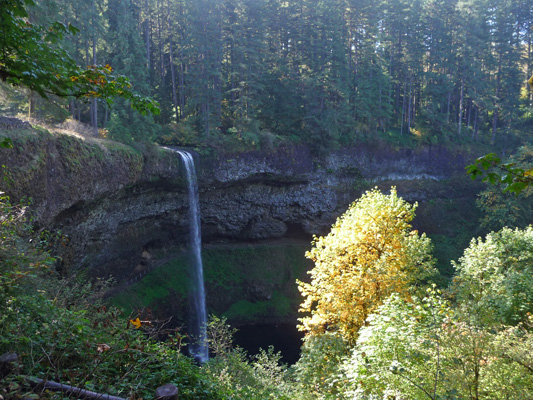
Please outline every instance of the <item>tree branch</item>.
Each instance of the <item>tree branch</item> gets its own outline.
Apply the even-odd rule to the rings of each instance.
[[[36,378],[30,377],[25,377],[26,381],[35,389],[51,390],[61,392],[78,399],[97,400],[127,400],[127,399],[119,397],[94,392],[76,387],[59,383],[52,381],[48,381]]]
[[[431,399],[434,400],[434,397],[420,385],[418,384],[413,380],[407,376],[402,374],[398,372],[398,376],[399,376],[405,379],[410,383],[419,389]]]

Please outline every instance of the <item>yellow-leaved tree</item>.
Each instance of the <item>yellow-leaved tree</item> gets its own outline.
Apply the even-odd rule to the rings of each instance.
[[[324,237],[315,237],[312,250],[306,253],[306,257],[314,261],[315,266],[309,273],[312,278],[310,283],[298,281],[298,287],[304,298],[300,311],[311,314],[300,319],[299,329],[305,331],[307,335],[314,335],[329,331],[337,333],[350,343],[355,343],[358,331],[363,325],[367,317],[393,292],[407,298],[414,284],[435,273],[431,241],[423,234],[411,230],[410,222],[414,217],[417,204],[412,205],[397,196],[397,190],[393,187],[390,194],[383,194],[377,188],[367,192],[358,200],[351,204],[347,212],[337,220],[329,234]]]

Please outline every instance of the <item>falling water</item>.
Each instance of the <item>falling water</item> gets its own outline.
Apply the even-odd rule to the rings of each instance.
[[[198,187],[193,157],[190,153],[182,150],[173,150],[178,153],[183,161],[187,174],[189,201],[190,244],[193,258],[190,269],[191,282],[190,293],[190,302],[191,306],[190,315],[190,335],[193,339],[190,345],[190,354],[201,363],[208,361],[208,351],[206,331],[206,322],[207,324],[205,301],[205,295],[202,260],[201,253],[201,241],[200,218]]]

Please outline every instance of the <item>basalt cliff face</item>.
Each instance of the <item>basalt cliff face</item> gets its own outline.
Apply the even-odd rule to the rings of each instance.
[[[394,148],[384,145],[363,145],[332,152],[324,157],[315,157],[307,147],[286,147],[273,150],[211,156],[194,155],[198,174],[203,241],[207,248],[207,273],[208,307],[212,312],[232,314],[236,321],[252,309],[259,314],[289,316],[293,322],[299,298],[294,279],[304,279],[308,265],[303,256],[313,234],[326,234],[333,223],[360,194],[375,185],[387,191],[393,184],[404,199],[421,202],[414,227],[430,234],[447,235],[446,223],[452,212],[460,219],[473,203],[476,190],[464,175],[464,167],[469,160],[468,155],[452,154],[442,147],[430,146],[415,150]],[[154,146],[131,147],[108,141],[91,141],[38,129],[21,129],[0,132],[13,138],[14,149],[0,149],[0,163],[6,166],[10,179],[2,181],[0,188],[16,199],[26,196],[32,199],[31,208],[38,228],[60,233],[69,240],[56,247],[62,273],[84,270],[89,277],[115,277],[119,285],[140,277],[169,259],[188,243],[188,203],[184,169],[178,156],[172,151]],[[161,314],[184,312],[185,293],[170,289],[155,300],[160,306]],[[278,244],[288,242],[301,247],[281,248]],[[160,281],[146,288],[163,285],[166,279]],[[286,263],[297,267],[292,270],[284,269]],[[228,250],[233,245],[237,250]]]
[[[107,141],[87,141],[71,136],[28,129],[16,132],[13,149],[0,149],[0,159],[11,175],[12,184],[3,183],[3,190],[17,199],[24,196],[32,198],[32,208],[38,227],[60,232],[68,237],[69,243],[60,253],[65,269],[87,268],[95,275],[113,275],[119,279],[131,273],[154,249],[185,244],[187,231],[187,202],[185,176],[180,160],[173,152],[157,147],[134,148]],[[435,184],[462,172],[466,163],[465,156],[451,154],[442,147],[427,147],[417,150],[396,150],[386,146],[360,146],[334,152],[323,158],[315,158],[307,147],[292,147],[263,152],[218,155],[214,157],[195,156],[199,178],[203,242],[251,241],[289,237],[310,239],[313,234],[323,234],[363,190],[374,185],[397,185],[399,194],[410,201],[425,201],[435,198],[463,196],[452,188]]]
[[[115,275],[119,278],[127,274],[141,256],[144,246],[151,241],[169,239],[164,235],[176,235],[185,230],[184,213],[187,198],[178,194],[184,191],[181,167],[177,159],[157,149],[140,151],[120,144],[109,142],[86,141],[73,136],[49,133],[42,130],[11,131],[14,147],[10,149],[0,149],[0,159],[11,177],[3,183],[3,190],[16,199],[27,197],[31,199],[31,210],[38,228],[61,233],[67,240],[57,250],[64,270],[87,268],[93,276]]]
[[[253,152],[237,155],[220,156],[203,164],[200,159],[201,172],[202,225],[207,238],[230,238],[238,240],[251,240],[297,236],[308,236],[326,233],[331,225],[362,192],[369,187],[397,185],[402,196],[410,201],[424,201],[437,197],[457,196],[443,185],[441,189],[435,191],[434,183],[444,181],[459,173],[463,173],[466,160],[463,155],[453,155],[441,147],[428,147],[418,150],[398,150],[385,146],[359,146],[331,153],[323,158],[314,158],[309,149],[304,147],[286,148],[270,152]],[[429,183],[424,190],[422,182]]]

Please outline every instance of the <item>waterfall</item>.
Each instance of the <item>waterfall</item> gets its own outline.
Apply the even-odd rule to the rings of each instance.
[[[191,285],[190,290],[189,334],[192,338],[190,346],[190,354],[197,360],[202,363],[208,361],[208,352],[206,328],[207,321],[205,301],[205,295],[201,249],[201,239],[200,216],[198,188],[195,167],[193,158],[191,154],[182,150],[172,150],[178,153],[183,161],[186,170],[188,186],[189,204],[190,248],[192,255],[192,260],[190,268]]]

